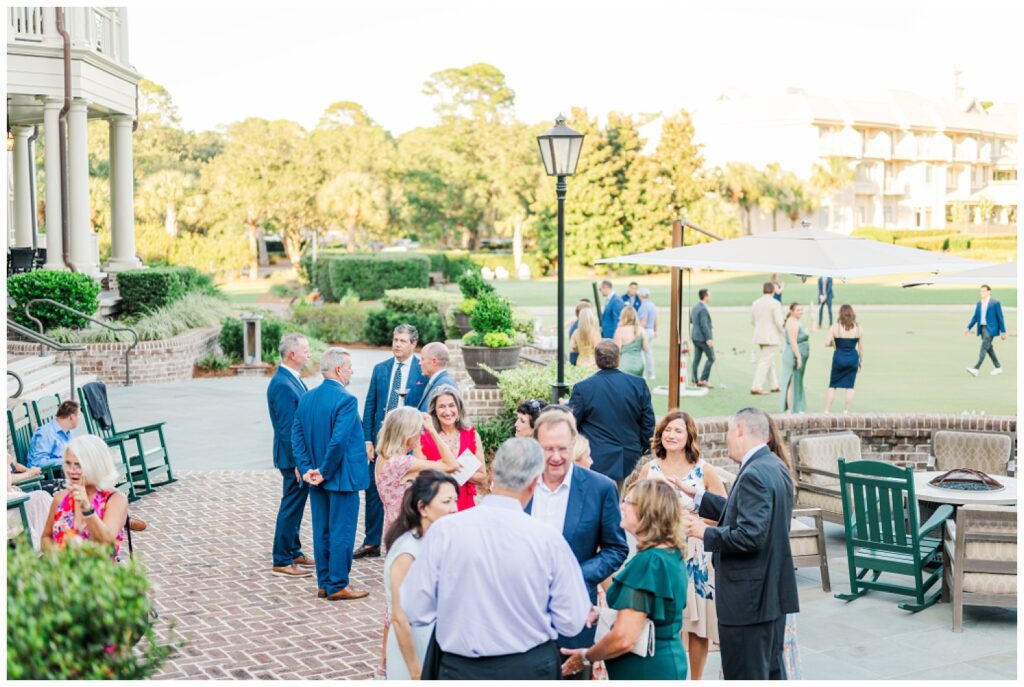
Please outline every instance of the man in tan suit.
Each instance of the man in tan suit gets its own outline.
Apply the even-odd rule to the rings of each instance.
[[[781,344],[784,319],[781,304],[772,297],[775,290],[773,282],[764,282],[763,287],[763,295],[752,304],[753,343],[758,349],[759,354],[751,392],[755,395],[765,395],[770,392],[762,390],[766,377],[770,375],[772,393],[779,391],[779,383],[775,363],[778,349]]]

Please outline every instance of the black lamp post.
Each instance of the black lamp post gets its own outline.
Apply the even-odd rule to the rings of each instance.
[[[553,128],[537,137],[542,159],[547,175],[556,177],[558,249],[558,286],[557,309],[558,344],[557,349],[557,379],[552,389],[552,403],[558,403],[560,398],[567,393],[564,372],[565,358],[564,327],[564,202],[567,190],[566,177],[575,174],[583,141],[584,135],[566,126],[564,115],[559,115]]]

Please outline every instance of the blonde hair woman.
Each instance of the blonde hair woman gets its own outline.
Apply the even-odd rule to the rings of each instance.
[[[570,351],[578,354],[576,362],[577,367],[596,368],[595,353],[595,346],[601,338],[600,325],[593,308],[583,308],[578,317],[578,327],[570,339]]]
[[[685,538],[682,528],[682,505],[674,489],[663,480],[641,480],[627,493],[622,505],[622,527],[636,537],[638,552],[614,578],[607,594],[608,606],[619,611],[612,629],[592,647],[581,649],[561,649],[567,658],[562,667],[563,677],[581,672],[584,658],[589,663],[604,660],[611,680],[685,680],[687,676],[687,659],[680,637],[683,613],[686,599],[687,573],[683,561]],[[630,648],[636,643],[648,619],[654,623],[655,650],[653,655],[641,657],[630,652]]]
[[[71,440],[65,450],[61,465],[69,488],[55,493],[42,535],[43,548],[62,548],[72,541],[87,540],[112,546],[112,559],[116,560],[125,535],[125,526],[127,515],[127,497],[115,488],[118,476],[109,448],[103,440],[93,435],[83,435]]]
[[[624,372],[642,377],[644,369],[643,353],[649,350],[649,346],[644,329],[640,326],[636,311],[631,305],[626,305],[621,312],[618,327],[615,332],[613,340],[620,348],[620,356],[619,369]]]

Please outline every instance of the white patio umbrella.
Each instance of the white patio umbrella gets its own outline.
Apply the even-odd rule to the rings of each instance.
[[[940,274],[933,277],[917,279],[901,283],[903,287],[937,284],[954,285],[970,285],[979,286],[983,284],[1017,286],[1017,270],[1018,262],[1013,262],[999,263],[967,270]]]
[[[598,263],[621,263],[721,270],[763,272],[774,272],[848,279],[881,275],[953,271],[981,267],[989,263],[820,230],[801,228],[720,241],[602,259]]]

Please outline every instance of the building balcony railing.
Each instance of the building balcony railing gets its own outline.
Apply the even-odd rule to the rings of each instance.
[[[127,33],[122,8],[112,7],[65,7],[66,25],[73,48],[91,50],[122,66],[128,66]],[[8,7],[8,50],[17,45],[31,45],[62,49],[63,42],[56,26],[56,7]]]

